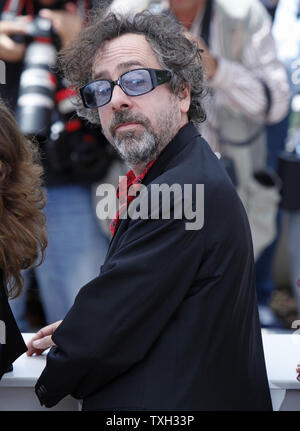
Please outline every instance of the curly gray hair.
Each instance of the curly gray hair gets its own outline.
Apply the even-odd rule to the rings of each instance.
[[[201,57],[201,51],[196,42],[186,37],[185,30],[179,23],[169,16],[153,14],[147,10],[133,16],[131,15],[116,14],[102,8],[97,8],[91,11],[87,25],[76,40],[59,54],[59,65],[64,75],[77,90],[92,80],[92,68],[98,52],[106,42],[128,33],[141,34],[145,36],[162,67],[172,73],[172,78],[168,84],[175,95],[180,95],[185,87],[190,84],[191,102],[188,114],[189,120],[197,124],[205,120],[206,116],[200,100],[206,92],[203,82],[203,73]],[[90,122],[96,124],[100,123],[98,109],[88,109],[84,108],[78,92],[76,107],[78,115],[85,118]]]

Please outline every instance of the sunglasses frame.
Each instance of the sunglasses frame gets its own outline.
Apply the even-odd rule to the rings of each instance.
[[[148,93],[155,89],[158,86],[171,80],[172,75],[170,71],[157,69],[147,68],[139,68],[137,69],[129,70],[121,75],[118,79],[114,81],[106,79],[101,79],[89,82],[89,83],[79,89],[82,101],[85,108],[94,109],[104,106],[110,102],[112,98],[114,88],[117,84],[127,96],[131,97],[135,97],[143,95]],[[151,89],[143,93],[135,95],[128,94],[122,85],[122,77],[127,74],[131,72],[137,71],[142,70],[148,71],[151,79],[152,85]],[[104,81],[110,83],[111,92],[109,100],[105,103],[101,105],[94,106],[90,106],[86,101],[84,93],[86,88],[90,85],[101,81],[102,82]]]

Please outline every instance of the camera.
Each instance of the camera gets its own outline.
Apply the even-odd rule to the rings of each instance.
[[[25,53],[23,69],[21,73],[16,111],[16,118],[20,128],[24,135],[31,136],[42,137],[46,138],[49,134],[51,122],[51,115],[55,105],[55,95],[57,87],[57,80],[53,72],[56,62],[59,41],[58,37],[54,31],[50,20],[40,17],[36,17],[28,27],[28,36],[26,36],[27,49]]]
[[[104,177],[112,161],[115,157],[115,153],[102,134],[96,129],[86,129],[80,119],[69,119],[69,121],[63,121],[59,119],[52,124],[49,138],[44,147],[44,152],[53,172],[55,172],[59,175],[62,173],[68,173],[70,178],[77,180],[83,179],[88,180],[97,180]]]
[[[75,114],[75,107],[73,102],[76,95],[68,82],[56,73],[57,57],[58,52],[61,47],[61,40],[53,28],[50,20],[38,16],[27,26],[28,34],[24,36],[14,35],[14,40],[27,44],[21,71],[15,115],[20,129],[24,135],[35,139],[40,145],[47,168],[58,175],[66,175],[75,180],[97,180],[105,174],[112,160],[115,156],[111,154],[110,147],[102,134],[90,130]]]

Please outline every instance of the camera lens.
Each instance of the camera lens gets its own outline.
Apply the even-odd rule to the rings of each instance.
[[[33,24],[34,28],[31,30],[35,37],[33,41],[28,45],[24,60],[24,67],[20,79],[19,95],[17,103],[16,116],[20,129],[25,135],[46,137],[49,133],[51,121],[51,114],[55,105],[54,98],[57,84],[52,69],[56,63],[57,51],[55,47],[52,43],[51,34],[51,23],[47,20],[43,20],[37,19]],[[41,29],[41,22],[43,28]]]

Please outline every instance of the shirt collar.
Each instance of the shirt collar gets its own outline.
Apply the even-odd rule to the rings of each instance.
[[[142,183],[143,180],[149,170],[156,160],[157,159],[155,159],[150,162],[147,165],[141,174],[137,176],[134,174],[133,170],[129,170],[126,175],[121,180],[117,189],[117,197],[119,198],[120,196],[124,197],[125,193],[127,195],[128,190],[130,186],[134,184],[138,184]]]

